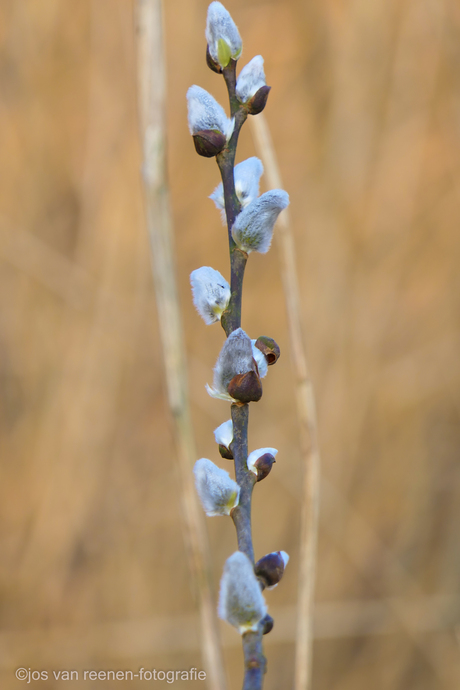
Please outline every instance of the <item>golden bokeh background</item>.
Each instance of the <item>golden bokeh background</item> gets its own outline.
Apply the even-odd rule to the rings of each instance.
[[[244,37],[243,63],[262,53],[271,92],[266,110],[285,188],[289,192],[302,300],[303,330],[317,401],[322,462],[322,482],[312,690],[454,690],[460,686],[460,541],[460,385],[460,7],[455,0],[231,0],[226,4]],[[190,585],[170,415],[167,405],[140,174],[134,1],[128,0],[0,0],[0,366],[1,550],[0,685],[6,690],[21,686],[14,669],[203,669],[199,646],[199,623]],[[216,163],[196,156],[186,123],[186,89],[197,82],[226,105],[224,82],[204,65],[206,0],[167,0],[164,4],[168,80],[168,162],[177,272],[189,370],[189,384],[198,455],[218,461],[212,430],[229,417],[228,404],[208,398],[204,388],[224,338],[219,326],[205,327],[192,307],[187,275],[198,266],[211,265],[228,276],[226,233],[209,196],[219,180]],[[281,548],[292,556],[282,584],[266,596],[276,626],[265,642],[268,659],[267,690],[292,688],[302,474],[285,309],[276,244],[266,256],[250,256],[245,282],[243,326],[252,336],[271,335],[279,342],[283,355],[268,377],[261,402],[251,407],[249,448],[278,447],[278,460],[269,478],[255,488],[254,533],[256,557]],[[231,520],[208,519],[216,590],[224,562],[237,546]],[[230,688],[239,687],[243,671],[239,636],[221,623]],[[238,161],[256,153],[247,124],[240,137]],[[71,687],[99,688],[108,683],[80,680]],[[51,679],[35,684],[52,689],[70,685]],[[138,689],[149,684],[139,680],[113,685]]]

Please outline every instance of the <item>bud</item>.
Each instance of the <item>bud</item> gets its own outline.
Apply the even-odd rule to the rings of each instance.
[[[254,115],[261,113],[264,109],[266,105],[268,97],[271,87],[266,85],[260,88],[255,94],[248,102],[246,106],[248,110],[249,114]]]
[[[257,481],[261,481],[263,479],[270,473],[272,466],[276,462],[275,457],[279,450],[272,448],[261,448],[250,453],[247,459],[247,468],[257,476]]]
[[[234,169],[235,191],[242,208],[246,207],[253,201],[258,198],[260,177],[263,173],[263,166],[261,161],[256,157],[251,157],[236,165]],[[223,221],[225,224],[225,207],[223,186],[221,182],[209,197],[213,200],[216,206],[221,212]]]
[[[261,351],[264,355],[268,365],[272,365],[276,363],[280,356],[280,349],[275,340],[267,336],[260,336],[255,342],[255,347]]]
[[[223,459],[232,460],[234,459],[233,452],[233,448],[231,444],[227,449],[227,447],[221,444],[220,443],[218,447],[220,455]]]
[[[203,157],[213,157],[220,153],[227,143],[226,137],[221,132],[214,130],[205,130],[195,133],[193,137],[196,152]]]
[[[237,60],[240,56],[242,51],[242,41],[237,28],[230,14],[220,2],[212,2],[208,8],[206,30],[205,34],[208,46],[210,57],[214,64],[218,64],[221,68],[225,68],[229,63],[231,59]]]
[[[240,212],[232,228],[232,236],[237,246],[248,254],[253,251],[262,253],[266,253],[270,247],[272,238],[274,225],[280,212],[289,205],[289,196],[284,190],[272,190],[263,194]]]
[[[218,444],[221,457],[231,460],[233,459],[232,445],[233,437],[233,424],[231,419],[222,424],[214,430],[214,436],[217,444]]]
[[[249,631],[256,631],[259,623],[265,616],[267,612],[265,601],[261,591],[259,583],[254,573],[253,567],[249,559],[244,553],[237,551],[226,560],[221,581],[218,609],[219,617],[234,626],[242,635]]]
[[[274,626],[274,620],[269,614],[265,614],[267,615],[262,619],[261,623],[262,629],[262,634],[265,635],[269,633],[270,633]]]
[[[214,370],[213,387],[205,386],[211,397],[236,402],[247,402],[260,399],[261,394],[261,387],[260,380],[256,371],[256,364],[253,358],[252,342],[243,329],[239,328],[231,333],[225,342],[218,357]],[[259,393],[260,387],[260,394],[256,397],[245,398]],[[248,373],[251,376],[243,376]]]
[[[231,479],[228,472],[220,468],[207,458],[202,458],[195,463],[194,469],[196,489],[204,510],[208,516],[230,515],[233,508],[238,505],[239,499],[240,488],[236,482]]]
[[[230,286],[220,273],[216,270],[210,267],[205,266],[195,270],[190,275],[190,280],[194,304],[196,309],[207,325],[214,323],[220,320],[223,312],[227,307],[231,296]]]
[[[243,67],[237,80],[236,89],[236,95],[239,101],[247,106],[248,112],[253,115],[260,113],[265,107],[269,92],[271,88],[267,86],[263,67],[264,61],[260,55],[253,58],[248,64]]]
[[[222,150],[232,135],[234,126],[234,119],[229,119],[220,105],[207,91],[198,86],[194,85],[187,90],[188,114],[188,123],[190,132],[194,138],[195,148],[199,154],[208,157],[214,156]]]
[[[213,71],[218,74],[222,74],[222,69],[220,65],[212,59],[209,49],[209,47],[207,44],[206,55],[206,62],[209,68]]]
[[[256,371],[249,371],[243,374],[239,374],[232,378],[227,389],[233,399],[241,403],[258,402],[262,396],[263,390],[259,375]]]
[[[287,553],[283,551],[279,551],[277,552],[273,552],[265,556],[255,564],[254,571],[257,577],[260,578],[264,585],[268,589],[274,589],[280,581],[284,573],[285,568],[289,560],[289,557]]]
[[[268,371],[268,364],[267,360],[265,356],[262,352],[256,345],[257,340],[252,340],[253,357],[256,362],[260,378],[264,378]]]

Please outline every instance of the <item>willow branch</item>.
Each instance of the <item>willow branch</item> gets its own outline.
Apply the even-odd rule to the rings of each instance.
[[[264,674],[266,671],[266,661],[263,654],[262,641],[262,633],[260,629],[256,632],[248,632],[243,637],[243,647],[245,663],[245,673],[243,686],[243,690],[256,690],[262,687]]]
[[[181,494],[194,591],[198,599],[200,611],[203,658],[211,688],[225,690],[224,666],[219,641],[219,633],[211,587],[209,550],[203,515],[194,488],[191,469],[195,459],[194,440],[186,384],[186,367],[175,273],[171,222],[166,174],[165,147],[165,71],[162,30],[162,0],[138,0],[137,9],[138,43],[139,110],[143,159],[143,175],[148,232],[152,250],[151,254],[169,404],[174,424],[174,434],[182,488]]]
[[[229,95],[231,116],[235,118],[234,130],[226,148],[216,158],[221,173],[224,195],[229,242],[231,277],[231,297],[228,307],[222,316],[221,323],[227,335],[241,327],[241,317],[243,282],[247,258],[247,254],[238,248],[232,238],[231,230],[241,207],[235,192],[234,173],[234,165],[239,132],[247,117],[247,112],[238,101],[235,94],[236,80],[236,61],[232,60],[223,72]],[[248,446],[248,428],[249,408],[248,404],[232,404],[231,413],[233,428],[233,450],[236,480],[240,488],[239,504],[232,510],[232,517],[235,525],[239,550],[245,553],[254,565],[254,552],[251,525],[251,504],[255,475],[247,469]],[[245,674],[243,690],[261,690],[266,663],[262,647],[262,625],[258,631],[247,633],[242,637],[243,649],[245,660]]]
[[[235,191],[234,174],[234,165],[239,133],[247,117],[247,112],[239,103],[235,96],[236,76],[236,61],[232,60],[223,72],[229,95],[231,116],[235,118],[235,127],[227,146],[217,157],[217,161],[222,178],[229,243],[231,275],[231,299],[228,307],[222,316],[221,322],[227,336],[241,326],[242,291],[244,274],[247,258],[247,254],[238,248],[232,238],[231,230],[241,207]]]
[[[252,540],[251,521],[251,503],[252,493],[255,481],[255,475],[247,469],[248,443],[248,426],[249,404],[239,405],[234,404],[230,407],[233,425],[233,450],[236,480],[240,488],[240,495],[239,504],[232,510],[232,517],[236,530],[239,550],[245,553],[254,565],[254,552]]]

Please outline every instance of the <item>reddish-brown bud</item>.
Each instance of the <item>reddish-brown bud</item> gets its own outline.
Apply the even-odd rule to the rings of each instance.
[[[265,356],[268,365],[272,365],[276,363],[280,356],[280,349],[274,339],[267,336],[261,336],[256,340],[255,345]]]
[[[256,402],[262,397],[262,383],[256,371],[251,370],[233,377],[228,385],[227,389],[230,396],[239,402],[243,403]]]
[[[225,146],[227,142],[225,135],[221,132],[216,130],[201,130],[193,135],[193,138],[196,150],[199,155],[206,157],[213,157],[220,153]]]
[[[234,458],[232,450],[232,443],[228,448],[224,445],[219,443],[218,449],[219,447],[219,452],[222,458],[230,460],[233,460]]]
[[[256,575],[262,582],[265,587],[270,588],[274,587],[278,584],[282,577],[289,558],[289,557],[283,550],[266,555],[255,564],[254,571]]]
[[[258,458],[254,464],[254,465],[257,470],[257,482],[262,480],[271,472],[272,466],[276,461],[273,455],[269,453],[265,453]]]
[[[265,108],[268,97],[271,87],[266,85],[265,85],[258,89],[258,90],[246,104],[249,114],[256,115],[262,112]]]

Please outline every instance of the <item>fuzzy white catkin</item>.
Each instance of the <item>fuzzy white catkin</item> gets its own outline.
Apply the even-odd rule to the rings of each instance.
[[[220,320],[223,311],[227,308],[231,295],[230,287],[228,283],[218,271],[210,267],[205,266],[195,270],[190,275],[190,281],[192,290],[193,302],[198,312],[208,326]]]
[[[214,435],[216,443],[225,447],[228,449],[233,440],[233,424],[231,419],[222,424],[214,430]]]
[[[260,178],[263,173],[263,166],[261,161],[256,157],[251,157],[236,165],[234,169],[235,191],[242,208],[247,206],[258,197],[259,191]],[[216,206],[222,213],[222,218],[225,223],[225,207],[223,186],[221,182],[209,197],[213,200]]]
[[[196,85],[192,85],[187,92],[188,116],[189,131],[192,135],[204,130],[217,130],[226,136],[228,142],[233,132],[234,124],[234,119],[227,118],[224,110],[220,104],[204,89]]]
[[[266,85],[265,75],[263,66],[264,62],[262,56],[258,55],[253,58],[248,64],[243,67],[237,80],[236,89],[236,96],[241,103],[247,103],[255,94],[260,88]]]
[[[223,41],[227,44],[230,55],[233,59],[238,59],[242,51],[242,41],[237,27],[230,14],[220,2],[212,2],[208,8],[206,29],[205,34],[210,54],[214,61],[224,67],[229,63],[222,64],[219,58],[219,41]]]
[[[278,450],[274,448],[261,448],[251,452],[248,456],[247,461],[247,466],[250,471],[257,475],[257,469],[255,466],[256,461],[264,454],[268,453],[275,457],[278,452]]]
[[[240,489],[237,483],[229,477],[229,473],[220,468],[207,458],[202,458],[195,463],[194,469],[196,489],[204,510],[208,516],[229,515],[232,509],[238,504]]]
[[[289,195],[283,190],[271,190],[262,195],[240,212],[232,228],[232,236],[237,246],[248,254],[253,251],[265,253],[269,250],[273,234],[274,225],[280,212],[289,205]]]
[[[214,368],[213,387],[211,388],[206,384],[206,388],[211,397],[232,401],[233,399],[228,393],[227,389],[229,384],[233,377],[239,374],[243,374],[254,369],[252,344],[251,340],[241,327],[232,332],[224,343]]]
[[[237,551],[227,559],[221,580],[218,610],[219,617],[233,626],[242,634],[250,630],[256,630],[259,623],[265,616],[267,612],[266,604],[249,558],[243,552]]]

